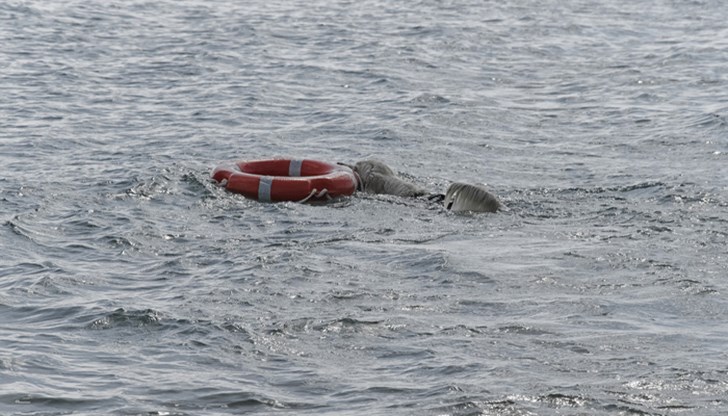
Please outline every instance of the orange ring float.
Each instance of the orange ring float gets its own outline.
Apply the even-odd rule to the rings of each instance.
[[[311,199],[319,200],[342,196],[347,196],[353,194],[357,187],[357,179],[355,173],[348,167],[315,160],[268,159],[268,160],[236,161],[216,167],[212,173],[212,178],[230,191],[239,193],[248,198],[263,202],[271,202],[288,201],[305,202]]]

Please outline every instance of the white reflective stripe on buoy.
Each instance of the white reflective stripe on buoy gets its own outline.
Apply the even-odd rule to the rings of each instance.
[[[271,202],[271,190],[273,179],[273,177],[269,176],[262,176],[259,181],[258,200],[262,202]]]
[[[291,160],[289,166],[289,176],[294,177],[299,177],[301,176],[301,172],[303,160]]]

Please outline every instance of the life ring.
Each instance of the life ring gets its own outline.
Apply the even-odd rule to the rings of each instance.
[[[271,202],[288,201],[305,202],[312,199],[316,200],[331,199],[335,197],[352,195],[357,187],[357,179],[355,173],[348,167],[310,159],[299,160],[279,159],[240,161],[232,162],[216,167],[212,173],[212,178],[230,191],[239,193],[248,198],[263,202]]]

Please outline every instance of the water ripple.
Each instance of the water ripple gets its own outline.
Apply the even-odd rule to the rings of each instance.
[[[460,415],[725,413],[725,328],[727,189],[726,7],[717,0],[677,2],[567,2],[389,1],[150,2],[29,0],[0,3],[0,163],[0,391],[0,414],[414,414]],[[390,196],[358,195],[321,205],[263,204],[226,192],[210,180],[210,171],[221,161],[281,156],[351,163],[371,156],[385,161],[404,178],[437,193],[454,181],[486,184],[507,207],[495,215],[454,214],[437,205]]]

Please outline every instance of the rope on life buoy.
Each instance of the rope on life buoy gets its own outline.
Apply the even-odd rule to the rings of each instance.
[[[305,198],[299,201],[296,202],[300,203],[304,203],[306,202],[313,197],[317,199],[322,199],[320,198],[326,197],[329,201],[333,199],[328,193],[327,189],[324,188],[321,192],[317,193],[317,189],[313,189],[309,195]]]

